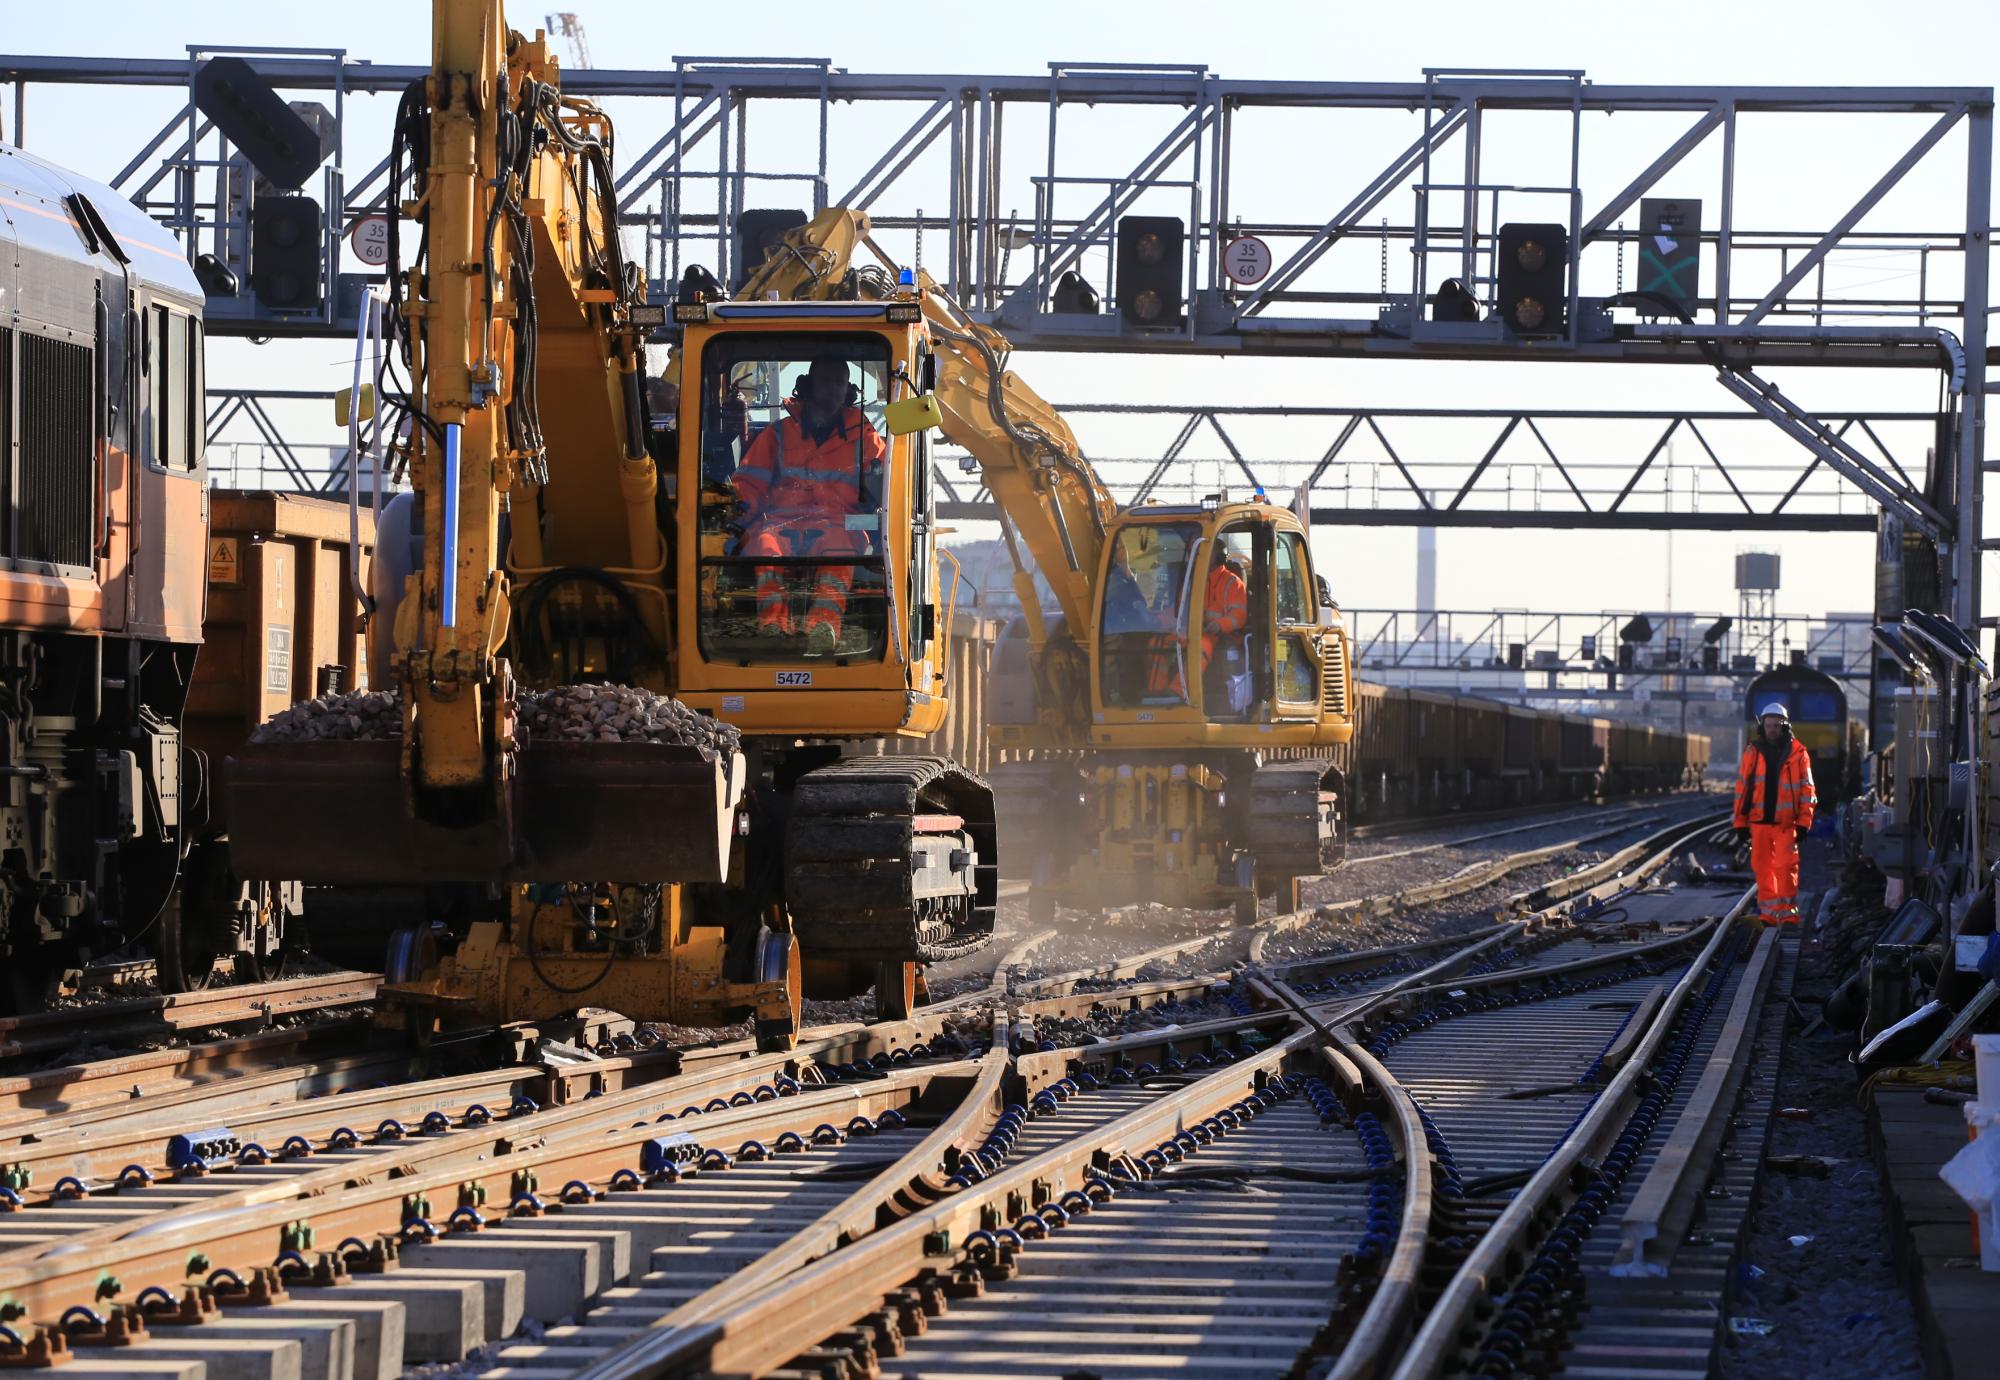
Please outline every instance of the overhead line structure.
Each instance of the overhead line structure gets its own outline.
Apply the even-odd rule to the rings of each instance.
[[[1503,655],[1511,645],[1522,648],[1523,664],[1509,669],[1526,674],[1615,670],[1636,684],[1660,676],[1748,679],[1777,661],[1781,647],[1798,651],[1815,667],[1837,678],[1865,684],[1872,670],[1871,615],[1775,615],[1773,636],[1768,643],[1715,612],[1608,609],[1594,612],[1508,608],[1485,610],[1342,609],[1352,631],[1356,669],[1445,670],[1471,658]],[[1655,631],[1634,646],[1645,658],[1619,669],[1620,630],[1641,615],[1655,624]],[[1718,671],[1704,671],[1699,663],[1707,632],[1717,627]],[[1752,656],[1756,670],[1730,665],[1735,656]],[[1587,638],[1593,649],[1588,659],[1579,650]]]
[[[1302,483],[1311,491],[1314,522],[1332,525],[1818,532],[1873,532],[1877,523],[1875,505],[1839,489],[1807,489],[1818,463],[1812,459],[1747,461],[1720,437],[1759,420],[1752,413],[1719,411],[1450,408],[1352,408],[1083,402],[1060,405],[1065,416],[1169,423],[1176,431],[1158,455],[1093,453],[1093,463],[1119,502],[1191,501],[1218,487],[1288,496]],[[308,416],[327,417],[331,390],[212,388],[208,444],[255,446],[257,487],[279,484],[310,492],[329,492],[345,482],[344,449],[336,444],[313,445],[287,433],[269,409],[273,403],[313,404]],[[1914,452],[1935,435],[1935,413],[1884,411],[1824,415],[1836,437],[1853,436],[1908,482],[1924,463]],[[998,519],[991,494],[955,473],[950,444],[939,446],[940,517],[952,521]],[[1627,435],[1586,443],[1549,432],[1576,423],[1623,425]],[[1648,470],[1667,474],[1666,495],[1678,506],[1662,511],[1659,494],[1634,489]],[[1678,435],[1694,441],[1695,463],[1661,461],[1666,445]],[[1242,435],[1243,424],[1277,428],[1253,447]],[[1513,488],[1527,455],[1532,483],[1525,494]],[[1455,428],[1449,437],[1410,435],[1425,429]],[[1543,489],[1545,463],[1562,481]],[[1680,475],[1692,483],[1684,498],[1674,484]],[[1223,447],[1220,457],[1201,450],[1203,442]]]
[[[1120,502],[1191,501],[1217,486],[1290,495],[1303,483],[1311,493],[1314,521],[1332,524],[1748,531],[1874,531],[1877,505],[1840,487],[1807,489],[1822,461],[1810,453],[1747,462],[1719,438],[1760,420],[1751,410],[1272,406],[1086,402],[1061,405],[1071,419],[1101,416],[1179,423],[1159,457],[1093,455],[1093,461]],[[1922,448],[1935,440],[1936,413],[1884,410],[1820,414],[1832,442],[1866,451],[1869,462],[1912,491],[1923,484]],[[997,516],[989,495],[962,493],[946,473],[941,517],[963,521]],[[1281,431],[1288,453],[1254,454],[1241,434],[1244,423]],[[1552,430],[1578,423],[1624,425],[1626,435],[1583,443]],[[1531,465],[1530,492],[1513,492],[1513,473]],[[1694,460],[1673,459],[1668,447],[1683,437]],[[1648,473],[1665,477],[1660,493],[1639,488]],[[1673,483],[1677,475],[1691,480],[1683,509]],[[1437,429],[1462,423],[1444,440]]]
[[[923,265],[966,309],[1025,349],[1291,355],[1312,357],[1671,362],[1710,367],[1739,402],[1872,502],[1939,541],[1952,579],[1947,608],[1963,627],[1976,625],[1989,275],[1992,91],[1985,87],[1596,85],[1577,72],[1430,69],[1416,82],[1235,81],[1198,66],[1057,62],[1032,76],[847,72],[826,60],[683,56],[662,70],[586,69],[565,75],[566,91],[634,103],[629,127],[658,129],[618,190],[627,226],[647,239],[645,260],[656,296],[693,262],[732,277],[737,214],[759,205],[859,203],[898,251],[920,236]],[[16,84],[17,138],[33,84],[188,88],[187,105],[125,163],[118,185],[183,234],[192,257],[232,233],[211,193],[229,148],[202,126],[190,83],[208,48],[191,46],[188,58],[0,57],[0,81]],[[1797,365],[1919,370],[1940,381],[1936,454],[1928,475],[1890,464],[1757,371]],[[1859,166],[1848,192],[1805,225],[1766,223],[1738,172],[1739,141],[1773,116],[1837,116],[1854,146],[1894,145],[1885,166]],[[1348,185],[1329,179],[1322,212],[1295,221],[1262,215],[1273,198],[1240,171],[1286,115],[1405,111],[1413,118]],[[1186,312],[1160,329],[1135,329],[1114,312],[1051,311],[1057,280],[1072,269],[1105,276],[1120,217],[1139,208],[1187,218]],[[1428,320],[1427,303],[1447,276],[1491,300],[1500,224],[1532,215],[1567,227],[1567,304],[1559,335],[1520,340],[1499,320]],[[1643,232],[1630,223],[1641,198],[1660,193],[1712,200],[1716,226],[1698,230],[1703,283],[1682,314],[1589,295]],[[1795,512],[1799,499],[1746,512],[1668,513],[1646,499],[1647,460],[1612,497],[1548,519],[1475,505],[1463,484],[1426,519],[1441,525],[1681,526],[1773,530],[1854,530],[1855,515]],[[328,292],[318,313],[212,312],[211,329],[257,335],[348,334],[354,291],[340,291],[341,224],[382,205],[385,167],[372,150],[349,182],[338,149],[324,172],[328,201],[344,208],[328,235]],[[240,50],[280,89],[348,95],[401,92],[423,68],[362,62],[339,50]],[[1487,174],[1539,149],[1562,153],[1563,135],[1526,147],[1505,117],[1522,112],[1566,115],[1567,169],[1551,185],[1521,186]],[[1939,170],[1962,192],[1937,224],[1909,229],[1869,225],[1873,213]],[[1131,154],[1107,154],[1108,140],[1063,138],[1091,106],[1159,116]],[[1274,269],[1244,288],[1225,275],[1221,250],[1241,232],[1270,241]],[[1631,139],[1605,158],[1593,116],[1689,116]],[[1847,290],[1828,278],[1834,256],[1867,252],[1906,271]],[[1339,247],[1355,242],[1379,247],[1384,270],[1341,276]],[[1380,121],[1355,120],[1340,146],[1361,151],[1383,136]],[[1350,517],[1327,502],[1320,521],[1410,521],[1399,512]],[[1550,493],[1572,489],[1552,455]],[[795,114],[802,103],[817,114],[804,138]],[[1624,163],[1623,182],[1586,170]]]

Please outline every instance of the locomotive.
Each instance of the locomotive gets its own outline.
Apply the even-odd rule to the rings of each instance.
[[[207,501],[204,464],[203,295],[176,239],[111,188],[1,145],[0,289],[14,309],[0,325],[0,820],[0,1003],[32,1010],[51,972],[155,931],[162,952],[173,952],[182,917],[169,903],[188,846],[206,810],[207,763],[186,753],[181,727],[203,627]],[[202,979],[163,961],[162,982],[180,988]]]

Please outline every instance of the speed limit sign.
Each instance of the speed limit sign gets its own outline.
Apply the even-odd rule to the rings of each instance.
[[[362,263],[371,267],[380,267],[387,263],[389,256],[389,221],[385,215],[372,214],[357,219],[349,230],[349,242],[355,257]]]
[[[1263,280],[1271,271],[1273,264],[1272,252],[1265,242],[1253,235],[1244,235],[1231,240],[1225,247],[1223,255],[1224,273],[1239,286],[1253,285]]]

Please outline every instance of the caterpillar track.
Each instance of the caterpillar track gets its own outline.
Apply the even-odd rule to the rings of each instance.
[[[1262,764],[1254,769],[1250,782],[1247,846],[1255,860],[1256,889],[1260,895],[1285,897],[1293,878],[1322,875],[1344,860],[1347,835],[1339,772],[1321,760]]]
[[[795,933],[805,954],[864,963],[936,962],[976,949],[991,939],[997,901],[997,859],[992,792],[985,781],[945,759],[919,756],[848,758],[804,774],[795,790],[785,839],[786,899]]]

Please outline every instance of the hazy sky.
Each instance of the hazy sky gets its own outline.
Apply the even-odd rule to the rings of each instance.
[[[883,10],[770,0],[755,6],[677,6],[621,0],[560,0],[583,20],[597,66],[669,67],[677,55],[821,56],[849,69],[1043,74],[1051,60],[1198,63],[1225,77],[1416,81],[1425,67],[1582,68],[1597,83],[1991,85],[2000,44],[2000,6],[1963,0],[1928,7],[1916,23],[1873,3],[1545,3],[1524,7],[1437,0],[1421,7],[1332,3],[1116,4],[1016,0],[1002,7]],[[1872,589],[1872,541],[1864,536],[1797,536],[1452,530],[1439,534],[1439,600],[1444,607],[1662,607],[1671,588],[1679,607],[1734,608],[1730,558],[1740,549],[1777,549],[1785,557],[1785,609],[1865,609]],[[1051,400],[1350,405],[1728,406],[1729,398],[1703,369],[1020,356],[1018,370]],[[429,6],[418,0],[355,0],[311,6],[212,0],[179,7],[134,0],[34,6],[10,3],[5,43],[12,52],[182,58],[188,43],[328,47],[389,64],[428,61]],[[1739,226],[1757,214],[1818,230],[1893,161],[1932,117],[1869,125],[1803,117],[1780,130],[1744,128],[1739,159]],[[1285,126],[1256,113],[1238,122],[1235,207],[1251,219],[1324,220],[1415,130],[1387,116]],[[33,88],[28,96],[27,147],[103,178],[115,173],[180,102],[180,92]],[[1415,535],[1407,528],[1345,528],[1321,534],[1320,557],[1344,604],[1400,607],[1413,601]],[[1586,201],[1603,199],[1686,126],[1689,117],[1626,116],[1586,123]],[[325,346],[220,342],[211,350],[212,383],[334,387],[341,352]],[[1863,227],[1949,231],[1959,221],[1964,131],[1949,136],[1908,192],[1888,201]],[[1064,109],[1065,172],[1120,174],[1166,125]],[[1526,128],[1489,127],[1487,177],[1523,184],[1567,180],[1567,129]],[[1828,371],[1780,379],[1816,406],[1931,406],[1935,376],[1886,379]],[[1124,425],[1088,418],[1078,428],[1093,455],[1145,459],[1163,448],[1175,424]],[[1315,459],[1334,431],[1325,421],[1239,434],[1252,459]],[[839,113],[833,183],[866,167],[876,150],[859,131],[904,123],[914,114]],[[389,97],[353,101],[347,171],[358,176],[385,150]],[[1556,442],[1567,460],[1637,460],[1651,436],[1609,429]],[[1854,256],[1833,266],[1833,284],[1908,286],[1915,266]],[[1713,496],[1721,486],[1695,448],[1676,446],[1675,493]],[[1714,201],[1712,144],[1659,190]],[[613,105],[627,151],[650,142],[659,122],[635,105]],[[942,183],[942,141],[911,174],[902,210]],[[767,125],[753,131],[753,162],[785,163],[791,131]],[[1478,453],[1485,438],[1403,436],[1419,455]],[[1743,458],[1790,459],[1789,444],[1744,430]],[[1373,281],[1378,251],[1370,246],[1328,270]],[[1526,464],[1493,477],[1525,503]],[[1358,504],[1377,472],[1360,465],[1348,476]],[[544,8],[514,5],[510,22],[532,28]],[[1002,197],[1025,203],[1027,166]],[[1213,463],[1222,447],[1209,441],[1189,452]]]

